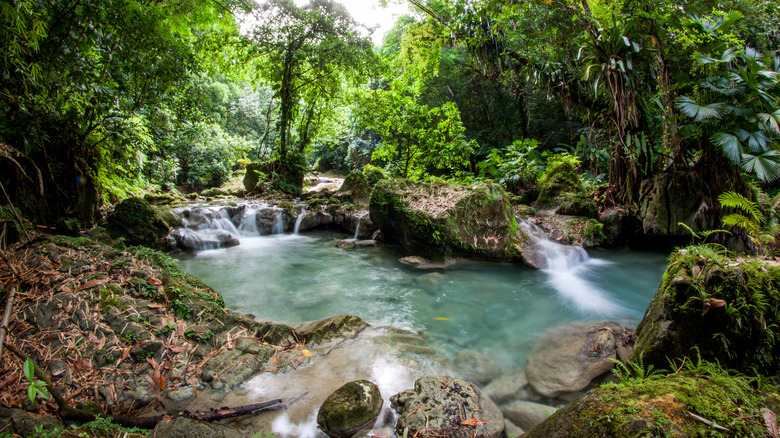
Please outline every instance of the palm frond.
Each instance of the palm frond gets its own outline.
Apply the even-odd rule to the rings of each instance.
[[[725,105],[726,104],[718,102],[706,105],[700,105],[687,96],[681,96],[674,105],[683,112],[686,116],[691,117],[697,122],[713,118],[721,119]]]

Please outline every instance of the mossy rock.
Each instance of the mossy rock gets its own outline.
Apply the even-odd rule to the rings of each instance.
[[[650,437],[695,437],[770,436],[763,419],[769,416],[774,423],[774,417],[780,413],[777,395],[761,393],[751,387],[751,381],[743,377],[731,377],[710,364],[704,364],[701,370],[692,368],[687,372],[645,379],[635,379],[619,384],[608,384],[589,392],[583,397],[560,410],[525,434],[523,438],[570,438],[603,437],[629,438]]]
[[[594,200],[589,198],[580,192],[579,194],[567,196],[556,210],[555,213],[561,215],[565,215],[580,216],[590,218],[596,218],[598,214],[598,208]]]
[[[335,438],[348,438],[354,436],[362,430],[368,430],[373,426],[381,410],[383,402],[379,389],[374,383],[366,380],[358,380],[349,382],[338,389],[323,402],[317,414],[317,424],[328,435]]]
[[[706,360],[719,361],[724,367],[748,374],[780,376],[780,297],[779,283],[780,269],[774,262],[768,263],[756,259],[727,257],[724,250],[708,246],[694,246],[676,251],[672,256],[661,283],[636,331],[636,348],[632,356],[633,360],[642,360],[657,367],[668,367],[668,359],[700,356]]]
[[[214,188],[209,188],[202,191],[200,192],[201,196],[208,197],[216,197],[227,196],[229,195],[227,191],[219,187],[212,187]]]
[[[164,238],[169,233],[169,228],[148,203],[138,198],[129,198],[118,204],[106,218],[106,230],[112,238],[124,237],[127,243],[131,245],[140,245],[152,247],[162,247]]]
[[[146,193],[144,196],[144,200],[151,204],[162,205],[168,205],[177,201],[178,197],[170,193]]]
[[[499,185],[491,183],[478,184],[470,187],[438,182],[429,183],[393,180],[382,180],[375,186],[371,196],[369,209],[372,222],[381,229],[385,241],[400,243],[410,251],[430,258],[439,259],[457,255],[496,260],[522,260],[521,245],[527,240],[516,222],[514,212],[506,194]]]
[[[362,171],[354,170],[348,174],[343,183],[339,192],[347,192],[351,193],[353,198],[363,198],[368,196],[371,191],[371,187],[366,177]]]
[[[561,156],[560,154],[548,160],[548,166],[538,183],[539,193],[537,204],[546,206],[558,204],[561,200],[561,195],[575,195],[584,193],[583,187],[573,160],[564,158],[558,159],[554,159]]]
[[[382,168],[368,164],[363,167],[362,172],[369,186],[372,188],[381,180],[389,178]]]

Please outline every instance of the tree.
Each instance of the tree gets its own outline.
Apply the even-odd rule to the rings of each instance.
[[[359,35],[358,25],[341,5],[330,0],[313,0],[305,7],[297,7],[292,0],[268,0],[253,13],[259,22],[252,29],[250,38],[254,53],[258,55],[257,64],[259,76],[270,83],[279,99],[280,115],[277,128],[279,140],[278,155],[284,158],[292,148],[291,132],[295,119],[300,117],[298,144],[296,150],[302,152],[313,137],[317,114],[322,106],[322,101],[335,98],[345,82],[358,82],[369,72],[374,58],[370,39]]]

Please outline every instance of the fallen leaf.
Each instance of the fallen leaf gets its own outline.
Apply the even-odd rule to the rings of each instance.
[[[309,350],[305,349],[302,349],[302,354],[306,357],[311,357],[312,355],[312,354]]]
[[[478,419],[474,417],[461,421],[461,425],[463,425],[475,427],[482,425],[486,423],[486,420],[480,419]]]
[[[104,278],[106,279],[102,279],[92,280],[88,282],[77,288],[78,291],[84,290],[103,285],[109,282],[109,278]]]
[[[707,298],[707,302],[710,307],[714,307],[717,308],[725,306],[726,302],[727,301],[719,299],[711,298]]]
[[[156,314],[160,314],[165,312],[166,306],[159,304],[148,304],[148,309],[152,312]]]
[[[451,321],[451,319],[450,318],[442,317],[438,317],[434,318],[435,320],[446,321]]]
[[[157,286],[162,285],[162,281],[156,278],[152,277],[151,277],[147,279],[147,282],[152,285]]]
[[[187,350],[187,347],[182,345],[176,345],[168,347],[168,351],[169,350],[174,353],[179,353],[183,352]]]
[[[74,368],[79,371],[88,371],[92,369],[92,364],[90,360],[84,359],[78,359],[73,365]]]

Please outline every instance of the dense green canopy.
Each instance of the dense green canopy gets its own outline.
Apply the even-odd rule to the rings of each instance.
[[[400,18],[381,46],[372,48],[367,32],[337,1],[313,0],[302,7],[291,0],[246,1],[10,0],[0,5],[2,60],[0,66],[0,179],[11,201],[37,222],[52,225],[64,217],[77,217],[88,223],[97,219],[100,206],[147,189],[200,188],[225,182],[244,160],[275,160],[282,165],[309,165],[346,172],[370,162],[397,176],[417,179],[444,178],[466,182],[493,179],[520,191],[550,156],[564,151],[578,157],[582,172],[594,183],[609,183],[603,202],[633,205],[641,200],[640,183],[662,172],[682,171],[700,174],[713,201],[720,193],[751,181],[770,185],[780,174],[780,13],[774,1],[533,0],[528,2],[481,0],[410,0],[414,14]]]

